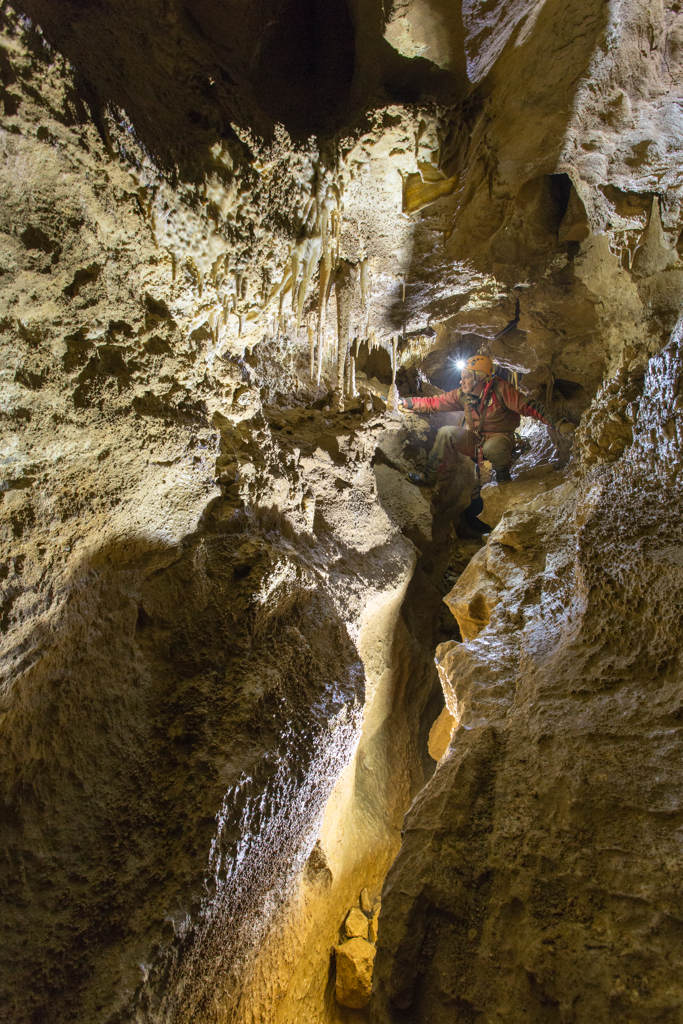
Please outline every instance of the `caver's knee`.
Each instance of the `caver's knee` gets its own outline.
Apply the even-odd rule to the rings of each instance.
[[[487,439],[482,446],[482,450],[484,458],[489,461],[495,469],[507,467],[510,463],[512,454],[512,441],[504,435],[499,435]]]
[[[448,444],[453,444],[462,441],[466,435],[466,430],[461,427],[449,426],[445,426],[440,428],[437,432],[435,443]]]

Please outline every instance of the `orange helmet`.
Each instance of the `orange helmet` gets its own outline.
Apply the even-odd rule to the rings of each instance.
[[[469,370],[474,373],[480,374],[487,376],[491,374],[493,370],[493,364],[491,359],[484,355],[479,354],[468,358],[464,363],[463,369]]]

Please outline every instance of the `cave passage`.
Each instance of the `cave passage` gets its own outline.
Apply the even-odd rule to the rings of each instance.
[[[401,0],[146,0],[5,0],[0,5],[0,819],[0,1024],[629,1024],[682,1019],[680,852],[683,388],[683,186],[680,176],[683,14],[676,3],[587,0]]]

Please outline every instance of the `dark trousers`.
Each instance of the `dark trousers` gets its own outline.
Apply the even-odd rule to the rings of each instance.
[[[432,449],[428,458],[425,479],[435,480],[438,470],[450,450],[474,458],[476,446],[479,442],[478,436],[464,427],[447,426],[439,429]],[[506,469],[510,464],[514,440],[513,432],[487,435],[482,442],[483,458],[490,461],[494,470]]]

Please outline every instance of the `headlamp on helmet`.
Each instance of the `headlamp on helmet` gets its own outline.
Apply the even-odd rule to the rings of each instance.
[[[486,376],[490,375],[493,371],[493,364],[491,359],[484,355],[475,355],[465,360],[462,370],[469,370],[474,373]]]

